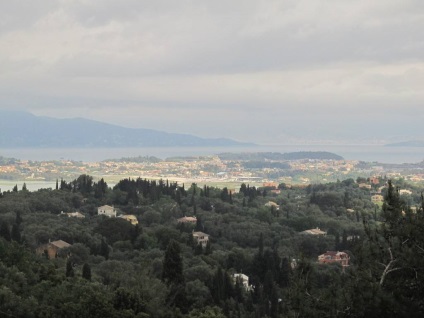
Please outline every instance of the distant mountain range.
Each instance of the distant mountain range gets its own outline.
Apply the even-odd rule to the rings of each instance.
[[[127,147],[215,147],[238,146],[252,146],[253,144],[239,142],[229,139],[224,138],[208,139],[186,134],[169,133],[150,129],[133,129],[86,119],[82,118],[62,119],[36,116],[28,112],[14,111],[6,111],[0,110],[0,147],[7,148],[19,148],[23,147],[40,148],[76,148]]]
[[[393,143],[387,144],[384,146],[389,147],[424,147],[424,140],[410,140],[412,141],[408,141]]]

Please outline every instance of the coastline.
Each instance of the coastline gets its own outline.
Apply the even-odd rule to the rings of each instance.
[[[25,160],[39,161],[68,160],[87,162],[96,162],[103,161],[107,159],[119,159],[123,157],[154,156],[163,159],[171,157],[186,156],[208,156],[226,152],[238,153],[249,152],[278,152],[283,153],[303,151],[325,151],[337,154],[348,160],[355,160],[369,162],[392,163],[417,163],[424,160],[424,147],[387,147],[383,145],[318,145],[314,144],[308,145],[302,144],[300,145],[279,145],[240,147],[161,147],[139,148],[95,148],[91,149],[83,148],[13,148],[0,148],[0,156]]]

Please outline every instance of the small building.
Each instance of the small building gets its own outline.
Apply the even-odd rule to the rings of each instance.
[[[375,177],[371,177],[370,179],[370,183],[374,184],[375,185],[376,185],[380,183],[380,181],[379,177],[373,176]]]
[[[268,188],[276,189],[278,188],[278,184],[275,182],[264,182],[263,185],[263,187]]]
[[[109,217],[116,217],[117,213],[116,209],[113,206],[105,205],[104,206],[98,207],[98,215],[105,215]]]
[[[129,222],[133,225],[137,225],[139,223],[137,217],[134,215],[122,215],[119,217]]]
[[[189,217],[185,216],[182,218],[177,219],[177,222],[180,223],[185,223],[196,224],[197,222],[197,218],[195,217]]]
[[[384,197],[383,196],[379,194],[374,194],[376,195],[371,196],[371,201],[375,203],[382,202],[384,201]]]
[[[411,195],[412,193],[412,191],[405,189],[401,189],[400,191],[399,189],[399,194],[402,195]]]
[[[253,286],[251,285],[249,285],[249,278],[247,275],[240,273],[237,273],[233,274],[233,280],[235,284],[238,281],[244,287],[246,291],[250,291],[253,290]]]
[[[334,251],[327,251],[327,252],[323,254],[318,256],[318,262],[321,264],[338,263],[342,265],[344,267],[349,266],[349,259],[350,259],[348,254],[344,252]]]
[[[307,235],[317,235],[315,236],[323,235],[323,236],[327,234],[327,232],[320,230],[318,227],[314,229],[311,229],[300,232],[300,234]]]
[[[369,190],[373,187],[369,184],[365,183],[364,183],[359,183],[358,186],[360,188],[370,189]]]
[[[85,215],[81,214],[83,213],[77,212],[73,212],[65,213],[62,211],[60,215],[67,215],[69,217],[81,218],[85,218]]]
[[[64,257],[68,256],[68,253],[60,253],[64,251],[62,250],[71,246],[72,245],[62,240],[58,240],[56,241],[50,242],[46,244],[44,244],[40,246],[36,249],[36,254],[39,255],[45,255],[50,259],[51,259],[59,257]]]
[[[271,208],[273,207],[277,210],[279,210],[279,205],[276,203],[272,201],[270,201],[266,203],[265,206],[267,207],[271,207]]]
[[[206,247],[207,243],[209,240],[209,235],[202,232],[193,232],[192,234],[194,239],[197,243],[202,245],[202,247]]]

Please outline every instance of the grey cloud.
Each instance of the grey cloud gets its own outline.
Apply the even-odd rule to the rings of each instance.
[[[0,107],[17,107],[34,111],[38,114],[73,117],[82,115],[111,122],[149,128],[153,125],[166,130],[224,136],[236,136],[241,140],[281,140],[321,134],[329,136],[337,130],[337,135],[366,136],[355,128],[362,119],[372,128],[369,133],[380,135],[384,125],[399,119],[405,132],[411,133],[410,123],[417,124],[424,96],[422,89],[424,78],[424,2],[419,0],[331,1],[290,0],[286,1],[163,1],[63,0],[59,1],[3,1],[0,5]]]

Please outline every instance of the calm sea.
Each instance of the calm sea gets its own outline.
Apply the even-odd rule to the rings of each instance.
[[[190,148],[186,147],[146,148],[96,148],[92,149],[84,148],[58,148],[36,149],[29,148],[15,149],[0,149],[0,156],[17,158],[17,159],[38,161],[67,159],[86,162],[101,161],[107,159],[118,159],[124,157],[149,156],[155,156],[162,159],[174,156],[192,156],[211,155],[226,152],[240,153],[241,152],[279,152],[283,153],[299,151],[328,151],[339,155],[348,160],[359,160],[371,162],[392,163],[416,163],[424,160],[424,147],[386,147],[377,145],[281,145],[279,146],[232,147],[203,147]]]

